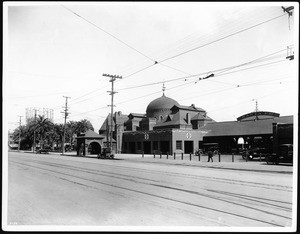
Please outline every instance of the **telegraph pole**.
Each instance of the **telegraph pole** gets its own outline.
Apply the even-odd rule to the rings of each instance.
[[[35,134],[36,126],[36,119],[37,111],[38,110],[34,109],[35,113],[34,120],[34,132],[33,147],[33,152],[35,152],[36,146],[36,132]]]
[[[109,83],[110,81],[112,84],[111,91],[107,91],[110,93],[111,97],[111,105],[107,105],[110,106],[111,106],[111,117],[110,134],[110,147],[112,153],[112,140],[113,128],[112,130],[113,122],[113,109],[114,105],[113,104],[114,98],[114,94],[118,92],[115,92],[114,89],[114,82],[118,77],[118,79],[122,79],[122,76],[106,74],[103,74],[103,76],[110,77]]]
[[[256,114],[256,120],[258,120],[258,103],[256,99],[256,106],[255,110]]]
[[[19,139],[18,150],[20,150],[21,136],[21,118],[24,116],[19,116],[20,120],[19,121]]]
[[[62,154],[66,153],[65,152],[65,146],[64,148],[65,143],[65,139],[66,125],[66,120],[69,113],[68,112],[68,98],[72,98],[71,97],[63,96],[66,100],[65,105],[66,106],[62,108],[66,108],[63,110],[65,111],[60,113],[64,113],[64,120],[63,135],[62,150]]]

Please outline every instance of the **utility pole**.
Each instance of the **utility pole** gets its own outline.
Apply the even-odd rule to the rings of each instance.
[[[65,146],[64,148],[65,142],[66,126],[66,120],[69,113],[68,112],[68,102],[67,104],[68,98],[72,98],[71,97],[63,96],[66,100],[65,105],[66,106],[62,108],[66,108],[64,110],[64,112],[60,112],[64,114],[64,120],[63,135],[62,150],[62,154],[66,153],[65,152]]]
[[[289,19],[288,17],[289,23],[289,31],[290,29],[290,17],[292,16],[293,12],[292,11],[294,10],[294,6],[286,7],[286,8],[282,6],[281,8],[284,10],[282,11],[288,13],[288,15]]]
[[[256,110],[255,108],[256,116],[256,120],[258,120],[258,103],[256,99]]]
[[[118,77],[118,79],[122,79],[122,76],[106,74],[103,74],[103,76],[110,77],[109,83],[110,82],[112,83],[111,90],[112,91],[107,91],[110,93],[111,97],[111,105],[107,105],[110,106],[111,106],[111,117],[110,134],[110,145],[111,153],[113,148],[112,145],[112,140],[113,128],[112,130],[113,122],[113,109],[114,105],[113,104],[114,98],[114,94],[118,92],[115,92],[114,89],[114,82]]]
[[[37,111],[38,110],[34,109],[35,113],[34,120],[34,131],[33,146],[33,152],[35,152],[36,146],[36,131],[35,133],[36,127],[36,119]]]
[[[255,120],[254,118],[255,121],[258,120],[258,110],[259,112],[258,107],[258,101],[255,99],[253,99],[251,100],[256,102],[255,105]]]
[[[20,150],[21,136],[21,118],[24,116],[19,116],[20,120],[19,121],[19,139],[18,150]]]

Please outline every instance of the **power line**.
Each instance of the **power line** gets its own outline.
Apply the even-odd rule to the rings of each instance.
[[[124,79],[130,77],[143,71],[150,68],[155,65],[158,64],[160,64],[164,62],[180,56],[188,53],[193,51],[204,47],[215,43],[230,37],[236,35],[240,33],[251,29],[261,25],[279,18],[287,14],[282,14],[284,15],[277,16],[265,21],[261,22],[257,24],[244,29],[238,31],[225,36],[213,41],[196,47],[180,53],[178,54],[167,58],[156,62],[156,63],[143,68],[124,77]]]
[[[198,49],[212,44],[225,39],[227,38],[235,35],[248,30],[261,25],[274,20],[283,16],[287,14],[283,14],[283,15],[278,16],[262,22],[257,24],[241,30],[239,31],[228,35],[220,38],[211,42],[205,44],[186,51],[170,57],[162,60],[160,61],[157,62],[160,63],[161,63],[177,57],[185,54]]]
[[[247,28],[231,34],[220,38],[212,42],[208,43],[205,44],[178,54],[165,59],[158,62],[126,43],[112,34],[101,28],[95,24],[70,9],[62,5],[62,7],[63,7],[77,16],[81,18],[90,24],[104,32],[125,45],[130,48],[147,58],[151,60],[155,64],[152,64],[128,75],[124,77],[124,79],[130,77],[147,69],[157,64],[161,64],[163,62],[174,58],[190,52],[192,51],[203,47],[214,43],[229,37],[245,31],[258,26],[276,19],[286,14],[281,15],[252,26]],[[184,72],[180,70],[167,65],[162,65],[164,66],[177,71]]]
[[[260,62],[261,60],[281,52],[285,51],[287,49],[283,49],[264,56],[258,58],[245,63],[244,63],[237,65],[219,69],[213,71],[215,74],[215,77],[229,74],[245,70],[251,69],[268,65],[271,65],[272,63],[259,65],[259,66],[252,67],[231,72],[229,72],[221,74],[223,72],[232,69],[251,64],[251,63]],[[168,80],[164,81],[151,83],[120,89],[118,90],[126,90],[136,88],[145,87],[158,84],[164,83],[171,82],[184,79],[188,79],[192,77],[203,75],[207,74],[209,72],[202,72],[204,73],[199,73],[194,75],[186,76]],[[103,107],[98,108],[85,112],[86,113],[93,112],[101,109],[108,108],[105,106]],[[181,87],[196,82],[194,81],[191,82],[186,84],[182,84],[169,89],[173,89],[177,87]],[[214,80],[209,79],[207,80],[213,82],[226,83],[224,82],[216,81]],[[136,98],[123,102],[117,104],[120,104],[125,103],[133,100],[138,99]],[[83,101],[89,100],[90,98],[74,103],[73,104],[73,105]],[[141,97],[139,97],[140,99],[149,95],[145,95]],[[81,114],[76,114],[72,116],[76,116]],[[161,91],[153,93],[154,94],[158,93]],[[280,62],[278,61],[277,61],[273,63],[275,63]],[[216,72],[221,71],[220,73],[216,73]],[[95,90],[91,92],[89,93],[91,93],[95,91]],[[103,94],[105,93],[101,93],[101,95]],[[229,84],[232,85],[234,84]]]
[[[287,49],[283,49],[272,53],[258,58],[245,63],[244,63],[237,65],[219,69],[211,71],[209,71],[215,74],[215,76],[220,76],[219,74],[223,73],[223,72],[237,68],[243,66],[249,65],[255,63],[260,62],[261,60],[284,51]],[[144,87],[158,84],[170,82],[184,79],[188,79],[192,77],[208,74],[210,72],[201,72],[203,73],[198,73],[193,75],[189,74],[189,76],[185,76],[177,78],[167,80],[163,81],[150,83],[146,84],[139,85],[125,88],[118,89],[119,91],[122,90],[126,90],[136,88]],[[219,71],[221,72],[217,73],[215,73]]]
[[[272,65],[273,64],[282,62],[286,62],[286,58],[285,60],[281,60],[273,62],[272,62],[265,64],[255,66],[248,68],[241,69],[236,71],[229,72],[218,75],[215,76],[221,76],[230,74],[242,71],[256,68],[264,66]]]
[[[71,102],[79,99],[88,95],[96,92],[100,90],[99,89],[96,89],[92,91],[87,93],[72,100]],[[108,85],[105,86],[100,89],[101,90],[102,89],[107,87]],[[74,104],[73,102],[72,104]]]
[[[148,56],[131,46],[129,44],[118,38],[112,34],[108,32],[92,22],[83,17],[77,13],[76,13],[70,9],[64,6],[64,5],[60,5],[63,7],[74,14],[78,17],[82,19],[88,23],[92,25],[97,28],[103,32],[107,34],[115,39],[128,47],[133,50],[145,57],[154,62],[156,61],[154,60]]]
[[[191,97],[183,99],[181,99],[178,101],[197,97],[202,96],[208,95],[216,93],[218,93],[233,89],[245,86],[248,86],[252,84],[250,83],[249,84],[241,85],[236,85],[233,87],[228,88],[214,91],[207,93]],[[151,95],[153,95],[161,92],[162,91],[157,91],[152,93],[137,97],[117,103],[117,105],[121,105],[125,103],[126,103],[139,99],[146,97],[148,97]],[[191,82],[182,85],[182,84],[170,88],[167,90],[170,90],[185,86],[191,84],[195,83],[195,81],[191,81]],[[94,111],[107,108],[107,106],[103,106],[103,107],[98,108],[88,111],[87,111],[84,113],[94,112]],[[258,82],[254,83],[253,84],[257,84]],[[222,74],[222,75],[226,75],[227,73],[226,74]],[[160,83],[164,83],[162,82],[157,82]],[[262,82],[266,82],[268,81],[264,81]],[[79,115],[81,114],[77,114],[75,115]],[[269,65],[271,64],[266,64]],[[241,71],[243,70],[238,70]],[[254,68],[256,68],[255,66]],[[238,72],[237,70],[236,72]],[[272,81],[274,81],[273,79]],[[74,114],[73,116],[75,116]]]

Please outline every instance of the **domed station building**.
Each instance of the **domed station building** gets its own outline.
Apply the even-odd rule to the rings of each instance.
[[[246,114],[240,117],[235,121],[217,122],[210,118],[205,110],[194,105],[186,106],[181,105],[175,100],[164,95],[164,87],[162,96],[150,102],[146,108],[146,114],[136,113],[131,113],[128,115],[123,115],[120,111],[115,113],[113,117],[113,124],[110,123],[111,119],[109,114],[99,131],[99,134],[107,135],[107,128],[112,125],[113,135],[116,142],[114,147],[117,153],[148,154],[172,154],[176,153],[193,154],[196,150],[205,148],[210,145],[217,145],[222,153],[235,153],[240,148],[253,146],[255,144],[259,144],[265,147],[272,147],[273,130],[274,124],[280,123],[287,124],[293,124],[293,116],[285,116],[281,117],[278,113],[263,111],[257,111]],[[292,137],[289,137],[288,143],[293,141]]]
[[[129,114],[128,119],[124,125],[125,127],[122,138],[122,152],[127,153],[140,153],[144,152],[146,154],[154,153],[171,154],[174,152],[192,153],[199,148],[199,143],[203,140],[203,136],[199,130],[200,127],[204,126],[209,122],[214,122],[211,118],[207,116],[206,111],[193,105],[189,106],[182,106],[175,100],[166,96],[163,92],[163,95],[149,103],[146,109],[146,114],[139,114],[133,113]]]

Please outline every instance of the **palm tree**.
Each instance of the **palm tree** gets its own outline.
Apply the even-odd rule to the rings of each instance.
[[[78,122],[77,122],[76,126],[75,130],[76,128],[75,132],[77,135],[81,133],[88,131],[86,130],[90,130],[94,131],[94,129],[90,121],[85,119],[82,120]]]
[[[72,145],[74,137],[75,137],[76,133],[77,123],[79,122],[73,121],[69,121],[66,125],[66,140],[68,143],[69,141],[71,145]]]
[[[57,146],[62,145],[63,131],[63,124],[54,124],[52,129],[48,134],[50,143],[52,146],[54,142],[56,145]]]
[[[19,142],[20,146],[19,144],[19,149],[24,149],[24,144],[29,144],[27,143],[31,140],[30,139],[28,136],[28,132],[26,126],[20,126],[14,130],[13,135],[13,139],[15,142]]]
[[[44,118],[44,117],[39,115],[37,119],[36,118],[35,130],[39,140],[40,140],[41,144],[41,147],[43,150],[45,141],[46,140],[47,136],[49,141],[49,131],[50,133],[52,129],[53,130],[54,125],[48,118]]]

